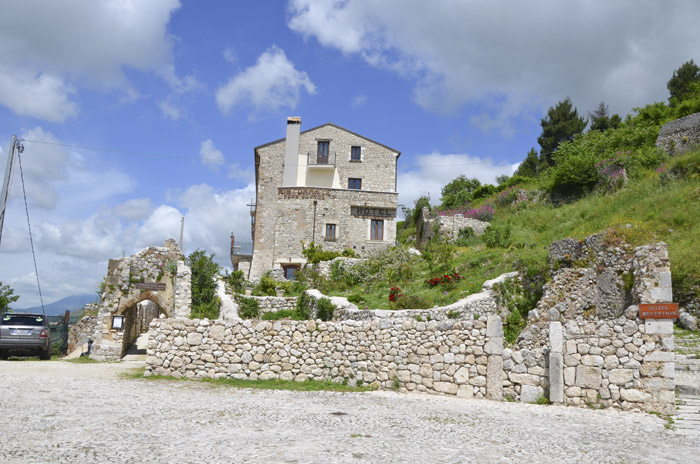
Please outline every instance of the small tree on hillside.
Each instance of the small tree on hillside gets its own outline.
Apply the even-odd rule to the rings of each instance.
[[[14,295],[14,290],[8,285],[4,285],[0,281],[0,314],[3,314],[11,309],[9,305],[19,299],[19,295]]]
[[[219,312],[219,300],[216,292],[217,284],[215,278],[219,273],[219,266],[213,260],[214,254],[207,256],[206,251],[198,249],[186,257],[186,263],[191,269],[192,274],[191,281],[192,306],[191,317],[196,318],[202,318],[217,319]]]
[[[460,175],[442,188],[441,207],[448,209],[464,205],[472,201],[474,191],[482,185],[479,180],[475,178],[471,179],[466,178],[464,175]]]
[[[573,139],[574,135],[581,133],[587,125],[587,120],[579,115],[576,108],[573,107],[571,100],[567,97],[565,100],[561,101],[555,106],[549,108],[546,118],[541,120],[542,132],[541,136],[537,140],[542,147],[541,154],[541,164],[546,168],[554,165],[554,160],[552,156],[561,142]]]
[[[673,104],[686,98],[691,94],[691,84],[695,82],[700,82],[700,67],[697,66],[692,59],[691,60],[682,64],[678,69],[674,70],[672,77],[667,83],[667,89],[669,90],[670,96],[669,101]]]
[[[515,175],[519,176],[530,177],[536,177],[538,173],[538,164],[539,166],[538,154],[533,146],[528,153],[524,161],[519,165]]]
[[[588,116],[591,122],[590,129],[588,130],[593,130],[604,131],[611,128],[617,128],[621,122],[621,118],[616,114],[609,116],[608,106],[602,101],[593,112],[588,112]]]

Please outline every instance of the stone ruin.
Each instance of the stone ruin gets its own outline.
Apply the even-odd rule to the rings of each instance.
[[[697,147],[700,145],[700,113],[695,113],[669,122],[661,127],[656,142],[656,146],[662,149],[669,155],[679,154]]]
[[[420,249],[428,242],[437,235],[442,239],[453,243],[459,236],[459,231],[467,227],[471,228],[477,236],[481,236],[489,225],[488,222],[466,217],[462,214],[440,216],[433,215],[428,207],[423,207],[416,228],[416,245]]]
[[[88,339],[93,340],[90,357],[97,360],[118,360],[122,358],[131,344],[143,333],[147,332],[151,321],[160,317],[170,317],[189,318],[191,309],[191,271],[185,264],[183,255],[174,239],[167,239],[163,247],[154,246],[146,248],[131,256],[109,260],[107,274],[104,280],[104,287],[99,303],[86,306],[87,311],[97,312],[96,316],[85,317],[85,322],[77,324],[71,335],[74,347],[82,346]]]
[[[528,324],[513,345],[504,344],[503,310],[496,295],[510,275],[484,286],[483,292],[461,300],[452,307],[397,311],[363,311],[339,308],[336,321],[284,321],[160,319],[150,325],[146,375],[156,374],[192,378],[280,379],[301,381],[309,379],[372,385],[382,388],[439,393],[467,397],[534,402],[544,398],[554,403],[675,413],[675,397],[673,320],[639,319],[639,303],[668,302],[672,300],[670,267],[665,243],[635,248],[607,243],[598,235],[581,242],[570,239],[554,243],[549,249],[554,278],[545,285],[543,298],[528,316]],[[317,291],[309,290],[309,297],[322,297]]]

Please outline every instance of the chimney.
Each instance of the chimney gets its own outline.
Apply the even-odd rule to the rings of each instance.
[[[285,149],[284,167],[283,176],[283,187],[295,187],[297,183],[297,174],[299,159],[299,145],[301,118],[299,117],[287,117],[287,127]]]

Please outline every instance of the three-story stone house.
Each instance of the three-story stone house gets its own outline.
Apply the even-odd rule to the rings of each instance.
[[[252,214],[253,255],[249,273],[249,280],[258,280],[267,270],[282,269],[287,279],[293,279],[296,271],[306,263],[302,247],[314,242],[326,250],[341,251],[348,247],[361,256],[372,250],[389,247],[395,243],[396,232],[397,188],[397,163],[401,152],[336,125],[329,123],[301,132],[301,118],[291,116],[287,121],[286,138],[255,147],[256,200]]]

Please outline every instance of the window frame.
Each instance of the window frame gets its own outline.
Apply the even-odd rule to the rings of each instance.
[[[330,140],[317,140],[317,149],[316,164],[329,164]],[[323,153],[322,147],[325,147],[325,156]]]
[[[384,241],[383,235],[384,229],[384,220],[376,219],[370,219],[370,240],[375,241]]]
[[[325,226],[325,232],[324,239],[329,241],[333,241],[337,240],[337,224],[333,223],[327,223]],[[329,235],[329,231],[331,231],[333,235]]]
[[[350,161],[357,162],[361,162],[362,160],[362,147],[360,146],[351,146],[350,155]]]
[[[362,178],[348,178],[348,189],[353,190],[362,190]],[[357,188],[354,188],[352,184],[357,183]]]

